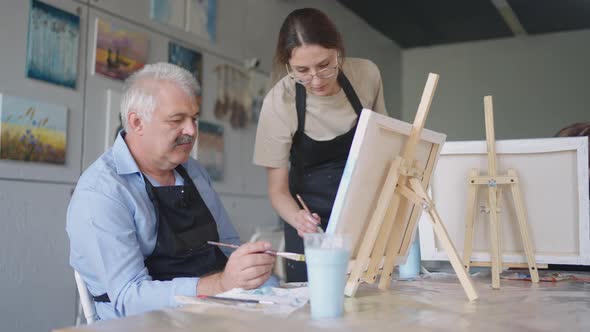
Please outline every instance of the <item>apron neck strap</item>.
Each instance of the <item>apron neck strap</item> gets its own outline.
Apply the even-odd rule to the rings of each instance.
[[[362,104],[359,98],[351,84],[342,70],[339,70],[337,80],[339,84],[343,90],[348,100],[352,106],[357,116],[359,116],[363,108]],[[296,83],[295,86],[296,93],[295,97],[297,117],[298,123],[297,131],[303,133],[305,128],[306,106],[306,90],[303,84]]]

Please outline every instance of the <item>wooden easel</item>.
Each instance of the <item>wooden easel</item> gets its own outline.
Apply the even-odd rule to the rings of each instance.
[[[497,185],[509,185],[511,190],[522,240],[531,277],[532,282],[539,283],[538,270],[535,260],[533,248],[528,233],[525,210],[518,182],[518,177],[515,169],[508,169],[506,175],[498,175],[496,167],[496,156],[492,96],[484,96],[484,103],[486,136],[488,159],[488,176],[479,175],[479,169],[471,169],[468,181],[468,191],[465,227],[466,227],[463,258],[465,264],[464,268],[468,273],[471,263],[471,258],[474,227],[475,210],[477,198],[478,186],[483,185],[488,186],[488,207],[481,212],[489,213],[489,227],[491,263],[487,262],[476,264],[480,266],[491,266],[492,274],[492,287],[496,289],[500,288],[500,275],[502,266],[515,267],[522,267],[524,264],[514,263],[502,263],[501,236],[501,226],[497,215],[501,208],[500,204],[502,195],[502,188]]]
[[[418,167],[418,163],[415,159],[415,154],[439,78],[437,74],[430,73],[427,81],[409,137],[404,146],[402,155],[395,158],[390,167],[376,206],[360,246],[345,288],[345,295],[354,296],[361,282],[374,283],[379,272],[379,268],[385,254],[379,285],[380,289],[390,289],[392,272],[405,235],[412,235],[418,219],[411,220],[407,228],[408,232],[404,233],[397,226],[407,218],[405,211],[409,204],[416,205],[424,209],[430,217],[435,233],[442,244],[459,279],[470,301],[475,300],[478,296],[458,254],[432,202],[425,189],[428,185],[429,179],[423,176],[424,171]]]

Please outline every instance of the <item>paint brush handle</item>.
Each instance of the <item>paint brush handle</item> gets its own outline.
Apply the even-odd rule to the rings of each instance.
[[[218,296],[198,295],[197,294],[197,298],[204,299],[209,299],[222,301],[237,302],[249,303],[270,304],[275,304],[275,302],[263,300],[250,299],[234,298],[224,297]]]
[[[222,247],[230,248],[234,249],[238,249],[239,247],[238,245],[228,244],[212,241],[207,241],[208,244],[217,246]]]
[[[299,194],[296,194],[296,196],[299,202],[302,206],[305,211],[309,214],[312,215],[311,211],[310,210],[305,203]],[[318,225],[317,228],[318,233],[324,233],[323,229]]]
[[[234,249],[238,249],[239,247],[238,245],[228,244],[212,241],[207,241],[208,244],[212,245]],[[268,250],[263,252],[265,253],[276,256],[277,252],[278,251],[272,250]]]
[[[293,253],[287,252],[279,252],[275,250],[267,250],[263,252],[265,253],[274,256],[278,256],[293,260],[299,261],[303,261],[305,260],[304,255],[300,254]],[[228,244],[212,241],[207,241],[208,244],[213,245],[220,247],[224,247],[234,249],[236,249],[240,247],[238,245]]]

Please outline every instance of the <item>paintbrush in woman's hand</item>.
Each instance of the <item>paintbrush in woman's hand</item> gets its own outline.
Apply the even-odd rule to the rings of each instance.
[[[313,215],[299,194],[296,194],[296,196],[298,200],[302,206],[305,211],[311,216]],[[317,229],[318,233],[324,233],[324,231],[318,224]]]

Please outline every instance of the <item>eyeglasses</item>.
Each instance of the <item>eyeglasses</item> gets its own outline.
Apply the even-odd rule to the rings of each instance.
[[[314,76],[316,76],[321,79],[325,79],[329,78],[333,76],[337,73],[338,63],[338,56],[336,56],[336,60],[337,60],[335,65],[324,68],[318,71],[314,74],[306,73],[301,73],[297,75],[289,70],[289,65],[285,64],[289,77],[298,83],[305,85],[308,84],[312,81]]]

